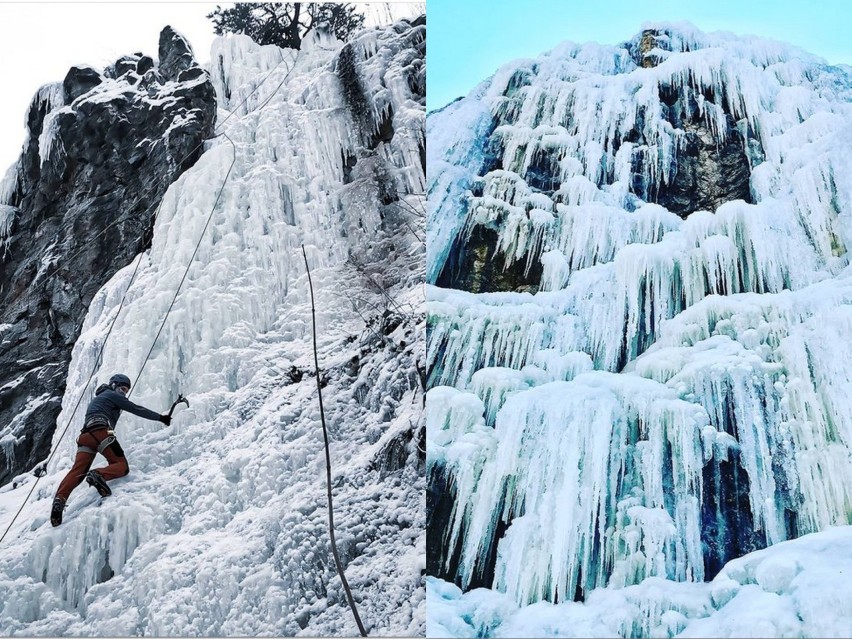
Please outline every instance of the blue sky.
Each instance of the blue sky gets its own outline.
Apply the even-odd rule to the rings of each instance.
[[[791,43],[822,57],[832,64],[852,64],[852,0],[824,0],[817,2],[782,0],[583,0],[428,0],[428,83],[427,98],[429,110],[437,108],[468,92],[504,63],[517,58],[534,57],[564,41],[616,44],[633,36],[645,21],[690,21],[703,31],[725,30],[740,34],[753,34]]]

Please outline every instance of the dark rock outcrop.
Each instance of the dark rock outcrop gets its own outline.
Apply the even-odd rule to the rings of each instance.
[[[713,211],[725,202],[741,199],[751,204],[750,177],[750,168],[742,137],[734,125],[732,118],[728,114],[726,138],[724,143],[718,143],[709,129],[702,122],[688,122],[683,125],[686,135],[686,143],[677,157],[676,173],[670,184],[661,184],[655,201],[685,219],[692,212],[700,210]]]
[[[650,52],[657,48],[661,48],[658,43],[658,38],[661,34],[658,30],[648,29],[644,29],[641,35],[638,48],[633,54],[634,59],[638,65],[644,68],[652,68],[657,66],[660,61],[660,57]]]
[[[160,84],[155,69],[148,69],[149,81],[143,89],[136,71],[147,66],[140,55],[124,56],[104,75],[89,67],[73,67],[61,85],[47,85],[36,94],[27,117],[29,138],[20,157],[14,187],[3,203],[14,208],[14,220],[3,242],[4,252],[0,253],[0,486],[47,457],[59,410],[72,350],[94,294],[119,270],[150,245],[155,212],[168,186],[200,157],[202,141],[212,134],[216,106],[214,90],[204,71],[196,64],[184,39],[167,26],[160,39],[161,74],[171,79],[190,68],[197,71],[183,83]]]
[[[135,71],[137,75],[142,76],[148,71],[154,68],[154,62],[152,58],[148,56],[142,56],[137,62]]]
[[[746,151],[748,147],[732,116],[725,112],[725,129],[722,143],[699,114],[698,100],[704,100],[706,104],[715,104],[721,100],[712,94],[700,95],[691,87],[684,93],[670,89],[661,90],[660,98],[666,118],[674,128],[684,131],[684,140],[672,162],[672,175],[669,180],[652,183],[642,170],[643,155],[649,149],[639,132],[629,141],[638,143],[633,158],[634,167],[631,191],[644,200],[660,204],[684,219],[699,209],[713,211],[726,202],[739,199],[752,203],[750,185],[751,165]]]
[[[122,77],[126,72],[136,72],[139,56],[131,55],[123,56],[116,61],[113,66],[113,77],[118,78]]]
[[[191,47],[185,38],[168,26],[162,30],[159,39],[159,69],[162,76],[167,80],[176,80],[181,72],[192,67],[197,67]]]
[[[69,104],[78,98],[103,82],[103,78],[94,68],[86,66],[73,66],[68,72],[63,82],[64,98],[65,103]],[[30,132],[32,135],[32,128]]]
[[[505,254],[497,251],[498,235],[495,230],[477,224],[466,242],[462,236],[455,243],[436,283],[440,287],[457,289],[477,293],[508,291],[537,293],[543,272],[541,262],[535,259],[526,272],[526,260],[516,261],[507,266]]]

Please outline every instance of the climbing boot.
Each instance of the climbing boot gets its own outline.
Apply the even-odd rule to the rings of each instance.
[[[86,476],[86,481],[89,485],[94,487],[101,496],[104,497],[111,495],[111,490],[104,479],[98,472],[93,470],[88,472]]]
[[[62,523],[63,511],[65,507],[65,503],[60,497],[56,497],[53,502],[51,511],[51,515],[50,520],[53,527],[57,527]]]

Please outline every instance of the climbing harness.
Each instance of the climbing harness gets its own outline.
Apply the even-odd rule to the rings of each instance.
[[[217,195],[195,248],[162,322],[136,378],[136,385],[151,355],[186,278],[208,228],[230,174],[236,161],[236,147],[228,135],[223,132],[210,138],[224,136],[232,146],[233,158]],[[144,254],[140,253],[116,313],[102,342],[90,376],[80,395],[69,419],[54,447],[44,464],[45,469],[58,450],[59,444],[67,433],[84,395],[98,369],[104,349],[122,309],[129,291],[136,277]],[[43,475],[38,475],[21,505],[0,538],[0,544],[4,541],[38,484]],[[266,79],[284,62],[283,58],[273,67],[255,88],[228,115],[214,130],[219,129],[261,87]],[[297,52],[292,65],[273,92],[273,94],[279,90],[295,68],[300,52]],[[203,140],[175,164],[179,165],[200,147],[207,140]],[[154,216],[158,216],[166,197],[163,197]],[[135,385],[128,394],[128,398],[132,393]]]
[[[83,445],[78,445],[77,452],[82,452],[94,455],[99,453],[103,453],[104,450],[116,442],[117,440],[113,431],[108,429],[106,438],[100,442],[96,450]]]
[[[99,430],[103,428],[110,428],[111,424],[108,419],[100,415],[95,415],[85,420],[82,432],[90,432],[95,430]]]

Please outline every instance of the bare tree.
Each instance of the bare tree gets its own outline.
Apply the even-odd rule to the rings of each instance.
[[[285,48],[300,49],[303,38],[312,30],[321,26],[327,29],[343,42],[353,33],[364,25],[364,16],[351,4],[319,3],[297,3],[236,3],[232,8],[224,9],[217,5],[216,9],[207,16],[214,24],[214,30],[217,35],[228,33],[241,33],[249,36],[259,44],[272,44]]]

